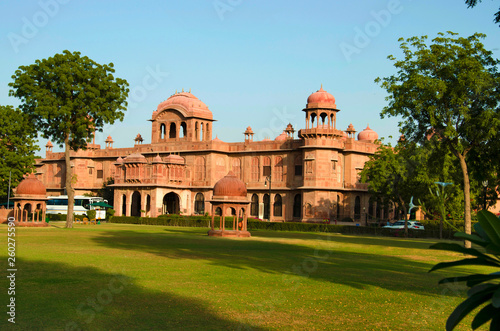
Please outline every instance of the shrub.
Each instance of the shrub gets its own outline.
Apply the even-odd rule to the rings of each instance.
[[[86,213],[86,214],[90,221],[91,220],[92,220],[96,218],[96,211],[94,210],[88,210]]]
[[[106,212],[106,220],[108,221],[113,217],[114,217],[115,212],[116,212],[115,210],[110,208],[111,209],[107,209]]]

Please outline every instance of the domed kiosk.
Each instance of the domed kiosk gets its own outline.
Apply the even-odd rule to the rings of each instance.
[[[227,175],[218,181],[214,186],[212,200],[209,201],[212,206],[211,230],[207,231],[209,236],[226,237],[250,237],[251,235],[247,229],[248,205],[249,207],[250,202],[247,198],[247,190],[245,184],[230,171]],[[227,211],[233,211],[233,226],[232,230],[225,230],[225,218]],[[220,220],[219,229],[215,229],[215,214],[219,214]]]
[[[36,178],[34,174],[30,174],[29,176],[21,181],[17,187],[15,197],[11,199],[15,201],[14,216],[17,225],[24,226],[35,226],[39,227],[48,226],[48,223],[45,222],[46,206],[46,188],[43,183]]]

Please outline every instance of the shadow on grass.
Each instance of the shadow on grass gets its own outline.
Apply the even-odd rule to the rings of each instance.
[[[386,247],[417,249],[428,250],[429,246],[437,242],[451,242],[460,243],[460,241],[441,240],[434,238],[407,238],[390,236],[357,235],[348,235],[337,233],[313,232],[274,231],[268,230],[250,230],[254,237],[290,239],[324,239],[333,235],[335,236],[335,242],[342,243],[359,244]],[[168,229],[169,233],[187,234],[201,236],[206,236],[206,233],[193,233],[190,228],[180,228],[172,227]]]
[[[208,237],[203,230],[169,228],[163,233],[150,233],[138,231],[104,231],[92,239],[100,245],[110,248],[144,252],[168,259],[203,259],[214,265],[230,268],[256,270],[263,273],[278,274],[303,277],[319,281],[346,285],[359,289],[364,289],[372,286],[400,292],[408,292],[432,296],[443,295],[443,291],[436,284],[444,276],[438,272],[429,274],[428,271],[437,261],[428,261],[424,254],[407,258],[381,254],[378,247],[373,248],[368,245],[384,246],[385,238],[366,238],[367,242],[341,236],[295,233],[275,235],[268,231],[254,231],[252,239],[233,239]],[[347,251],[338,247],[346,242],[351,242],[367,246],[360,252]],[[405,242],[396,242],[394,247],[404,247]],[[304,240],[315,240],[313,245],[303,243]],[[464,273],[457,271],[458,276]]]
[[[18,260],[17,265],[23,270],[17,274],[16,285],[16,325],[7,322],[7,317],[0,322],[0,329],[4,330],[10,327],[21,330],[194,330],[249,329],[262,330],[255,326],[228,319],[214,313],[214,307],[209,307],[200,300],[182,297],[163,291],[161,293],[149,291],[136,285],[133,279],[126,277],[120,272],[106,272],[90,267],[73,267],[61,263],[35,262]],[[4,276],[0,283],[2,289],[9,288]],[[8,302],[7,291],[2,291],[2,302]]]

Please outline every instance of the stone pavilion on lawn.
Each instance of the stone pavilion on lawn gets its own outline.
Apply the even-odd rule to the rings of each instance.
[[[247,189],[245,183],[238,178],[231,170],[227,175],[218,181],[213,188],[213,197],[210,201],[212,210],[211,229],[208,233],[209,236],[228,237],[250,237],[251,235],[247,229],[248,209],[250,202],[247,198]],[[232,230],[225,230],[225,216],[229,214],[234,216]],[[215,223],[214,219],[216,214],[220,216],[220,223],[218,231],[215,228]]]

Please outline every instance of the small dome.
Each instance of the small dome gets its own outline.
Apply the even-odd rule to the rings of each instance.
[[[50,140],[49,140],[46,145],[46,147],[53,147],[53,145]]]
[[[171,154],[167,156],[164,161],[167,163],[182,164],[184,164],[185,163],[184,158],[181,157],[181,156],[173,154]]]
[[[121,157],[118,157],[116,161],[116,163],[123,163],[124,161],[125,160]]]
[[[145,157],[142,154],[138,153],[133,153],[126,157],[124,160],[125,163],[147,163],[147,161]]]
[[[46,197],[46,188],[42,182],[36,178],[34,174],[30,174],[29,176],[21,181],[17,187],[16,193],[16,197],[23,195],[37,196],[41,196]]]
[[[161,157],[160,157],[158,153],[157,155],[153,160],[153,162],[163,162]]]
[[[110,143],[114,141],[113,140],[111,136],[109,135],[105,141],[106,143]]]
[[[246,134],[252,134],[255,132],[253,132],[251,127],[249,126],[245,129],[247,130],[243,133]]]
[[[335,99],[333,95],[323,90],[322,85],[321,87],[317,92],[313,93],[308,97],[307,102],[306,108],[329,108],[336,109]]]
[[[218,138],[216,134],[216,138],[211,141],[216,142],[224,142]]]
[[[286,141],[287,139],[287,134],[284,132],[283,132],[275,138],[275,141]]]
[[[378,134],[369,127],[369,125],[367,125],[366,129],[365,129],[358,134],[358,140],[361,141],[370,141],[372,142],[378,139]]]
[[[218,181],[215,185],[213,191],[213,195],[216,196],[243,197],[246,197],[247,191],[245,183],[235,176],[231,170],[227,175]]]

